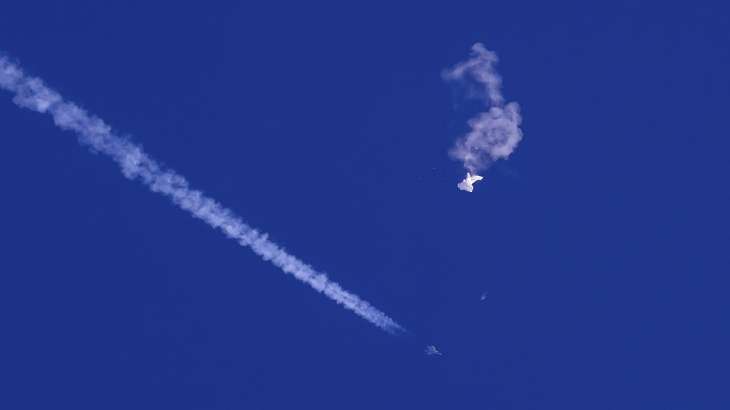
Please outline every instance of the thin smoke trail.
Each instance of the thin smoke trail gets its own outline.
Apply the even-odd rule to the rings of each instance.
[[[386,332],[394,334],[404,330],[399,324],[372,305],[346,290],[289,253],[268,238],[266,234],[250,227],[231,211],[197,190],[191,188],[185,178],[173,171],[165,168],[145,153],[141,147],[115,134],[111,128],[100,119],[88,113],[73,103],[65,101],[60,94],[49,88],[39,79],[25,75],[21,69],[5,57],[0,56],[0,87],[15,94],[13,100],[18,106],[42,113],[49,113],[58,127],[75,132],[83,145],[88,145],[91,150],[111,157],[120,167],[126,178],[139,180],[152,191],[167,196],[173,203],[209,225],[222,231],[227,237],[236,241],[242,246],[249,247],[260,257],[303,282]]]

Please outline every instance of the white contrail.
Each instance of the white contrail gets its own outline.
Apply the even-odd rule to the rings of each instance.
[[[501,79],[494,66],[498,60],[496,54],[488,50],[481,43],[477,43],[472,46],[471,57],[466,61],[460,63],[443,73],[443,78],[448,81],[458,81],[469,80],[471,85],[477,87],[469,89],[485,99],[488,110],[479,114],[468,121],[471,130],[464,136],[458,140],[450,152],[451,157],[462,162],[465,168],[469,173],[473,174],[488,167],[496,160],[508,157],[514,150],[522,138],[522,132],[520,128],[521,119],[519,105],[513,101],[505,105],[501,90]]]
[[[171,170],[165,169],[143,151],[141,147],[115,134],[107,124],[74,104],[66,101],[56,92],[45,85],[40,79],[26,76],[20,68],[5,57],[0,56],[0,87],[15,94],[13,101],[19,106],[43,113],[49,113],[58,127],[76,132],[81,143],[89,146],[93,151],[102,153],[112,158],[120,166],[126,178],[139,180],[151,190],[169,197],[173,203],[215,228],[219,229],[228,237],[237,241],[240,245],[251,248],[255,253],[287,273],[292,275],[386,332],[397,333],[403,330],[395,321],[373,306],[340,286],[295,257],[267,238],[267,235],[250,227],[237,216],[214,200],[207,197],[200,191],[190,188],[185,178]]]

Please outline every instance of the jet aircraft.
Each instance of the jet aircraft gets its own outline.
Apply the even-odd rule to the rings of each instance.
[[[430,356],[431,355],[442,355],[442,353],[433,345],[428,345],[425,349],[425,354]]]

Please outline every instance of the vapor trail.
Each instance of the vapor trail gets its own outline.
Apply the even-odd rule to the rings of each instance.
[[[465,168],[470,174],[474,174],[489,167],[496,160],[509,157],[523,137],[520,128],[521,119],[519,105],[513,101],[505,105],[501,89],[501,78],[494,67],[498,60],[495,53],[486,49],[481,43],[477,43],[472,46],[471,55],[469,59],[443,72],[443,78],[448,81],[467,81],[475,95],[484,99],[488,110],[479,114],[468,121],[471,130],[464,136],[458,140],[450,152],[451,157],[462,162]]]
[[[64,101],[60,94],[49,88],[38,78],[26,76],[20,68],[5,57],[0,56],[0,87],[15,94],[13,100],[18,106],[42,113],[49,113],[58,127],[75,132],[82,144],[89,146],[92,151],[102,153],[110,157],[120,166],[125,177],[140,181],[152,191],[165,195],[175,204],[237,242],[242,246],[249,247],[259,256],[343,306],[386,332],[395,333],[404,330],[394,320],[359,297],[345,290],[336,283],[295,257],[267,238],[266,234],[250,227],[231,211],[197,190],[190,188],[185,178],[170,169],[166,169],[144,152],[141,147],[114,133],[110,126],[71,102]]]

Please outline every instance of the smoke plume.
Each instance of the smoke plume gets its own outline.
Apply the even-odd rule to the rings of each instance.
[[[480,113],[468,121],[470,130],[462,137],[458,139],[449,153],[452,158],[462,162],[466,170],[472,174],[487,168],[496,160],[507,158],[515,149],[522,138],[522,133],[520,129],[521,117],[518,103],[510,102],[506,104],[501,90],[502,80],[495,68],[498,59],[495,53],[486,49],[481,43],[477,43],[472,46],[471,55],[469,59],[443,72],[443,78],[448,81],[466,82],[472,92],[485,101],[486,111]]]

